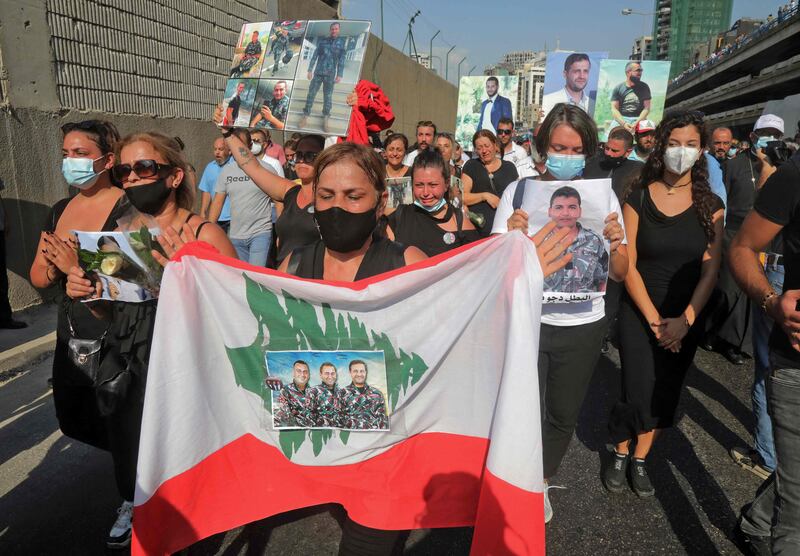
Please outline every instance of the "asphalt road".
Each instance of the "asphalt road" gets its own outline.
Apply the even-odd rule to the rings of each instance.
[[[631,491],[611,496],[599,483],[600,464],[608,459],[606,430],[607,414],[617,395],[619,380],[618,360],[614,351],[609,357],[601,358],[574,438],[555,483],[568,488],[550,491],[556,517],[547,528],[547,546],[549,555],[602,554],[736,554],[740,552],[730,539],[738,511],[756,490],[760,480],[733,464],[727,453],[732,446],[749,444],[752,417],[748,406],[752,364],[736,368],[717,355],[699,351],[682,399],[678,427],[661,436],[647,463],[656,491],[655,498],[640,500]],[[125,554],[105,550],[104,540],[120,502],[114,486],[109,455],[64,437],[58,432],[48,380],[52,360],[48,358],[33,365],[0,386],[0,555],[58,554],[65,555]],[[340,531],[337,521],[341,516],[335,507],[319,507],[267,519],[206,540],[182,552],[189,555],[336,554]],[[413,531],[406,545],[406,555],[465,555],[469,553],[470,529]]]

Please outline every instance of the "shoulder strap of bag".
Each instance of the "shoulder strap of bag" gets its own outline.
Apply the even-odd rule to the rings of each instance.
[[[527,182],[531,179],[526,177],[519,181],[518,182],[514,194],[512,202],[512,207],[514,211],[521,208],[523,201]]]

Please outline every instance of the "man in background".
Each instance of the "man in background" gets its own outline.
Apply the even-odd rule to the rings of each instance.
[[[542,108],[545,115],[558,103],[572,104],[579,107],[589,114],[593,112],[595,99],[590,98],[585,89],[589,81],[589,76],[591,68],[591,62],[588,55],[584,53],[571,53],[565,60],[563,73],[565,81],[564,86],[560,89],[544,96],[542,102]]]
[[[203,172],[198,188],[201,192],[201,206],[200,215],[204,218],[208,218],[210,205],[215,192],[216,184],[223,167],[232,162],[231,154],[223,138],[220,137],[215,140],[213,145],[214,153],[214,160],[208,163]],[[226,198],[217,221],[217,223],[227,234],[230,226],[230,199]]]

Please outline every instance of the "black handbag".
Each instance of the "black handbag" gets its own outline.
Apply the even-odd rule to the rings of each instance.
[[[70,332],[70,338],[68,344],[68,353],[71,361],[91,382],[94,386],[96,384],[102,356],[103,343],[108,331],[108,327],[99,339],[84,339],[78,337],[74,329],[69,309],[67,312],[67,320]]]

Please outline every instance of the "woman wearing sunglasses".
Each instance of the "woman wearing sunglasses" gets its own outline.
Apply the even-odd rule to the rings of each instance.
[[[107,542],[109,547],[123,547],[130,543],[131,521],[140,430],[149,356],[155,318],[157,300],[138,303],[116,302],[90,304],[97,316],[103,319],[107,330],[106,345],[109,353],[100,362],[99,380],[95,390],[104,412],[117,485],[124,500]],[[113,177],[122,184],[127,201],[142,213],[153,216],[163,234],[157,238],[167,257],[153,251],[154,257],[163,265],[186,243],[199,239],[211,245],[224,255],[236,258],[236,253],[230,241],[222,229],[191,212],[195,190],[188,173],[188,164],[174,139],[153,132],[129,135],[117,145],[117,164],[112,168]],[[70,269],[67,281],[67,293],[74,301],[97,297],[99,286],[88,279],[76,264]]]
[[[46,219],[30,274],[31,283],[38,288],[47,288],[56,285],[58,290],[58,314],[56,344],[53,360],[53,398],[60,429],[67,436],[102,449],[108,449],[108,440],[104,422],[97,409],[92,381],[69,358],[69,342],[73,334],[82,339],[99,340],[105,333],[106,325],[94,317],[87,305],[73,302],[71,298],[64,296],[65,279],[71,268],[79,263],[71,230],[111,231],[117,226],[116,220],[121,214],[121,190],[113,185],[108,173],[115,161],[114,150],[120,135],[111,123],[96,119],[62,125],[62,172],[67,184],[79,190],[77,195],[60,200],[54,205]]]
[[[496,209],[504,190],[508,184],[518,179],[518,175],[515,165],[498,157],[498,144],[496,136],[489,130],[480,130],[473,135],[473,146],[479,158],[470,160],[464,164],[462,172],[463,199],[469,210],[482,216],[483,220],[480,231],[482,237],[488,237],[492,229]]]

